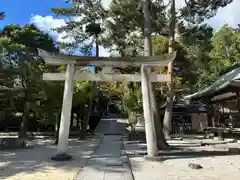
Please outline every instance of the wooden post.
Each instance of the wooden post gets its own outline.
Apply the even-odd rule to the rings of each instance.
[[[57,154],[50,159],[59,161],[64,160],[69,160],[73,157],[70,157],[72,156],[67,154],[68,144],[69,130],[70,126],[71,112],[72,105],[73,89],[73,78],[74,68],[74,64],[68,64],[67,66],[65,82],[64,89],[63,101],[62,108],[60,124],[59,135],[57,150]]]

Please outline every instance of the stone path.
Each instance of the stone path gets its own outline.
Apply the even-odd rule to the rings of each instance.
[[[107,120],[102,120],[96,130],[96,134],[103,136],[103,139],[99,146],[88,162],[88,165],[84,167],[83,171],[78,175],[77,180],[130,180],[134,180],[133,179],[128,159],[125,153],[123,144],[122,139],[125,129],[123,124],[117,122],[117,119],[105,119]]]

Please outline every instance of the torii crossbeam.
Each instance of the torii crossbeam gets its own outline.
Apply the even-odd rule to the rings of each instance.
[[[51,158],[54,160],[62,160],[71,159],[71,156],[67,154],[69,132],[70,124],[72,103],[73,91],[73,83],[75,80],[88,81],[107,81],[114,82],[112,81],[133,82],[141,82],[145,86],[141,89],[144,91],[148,90],[150,82],[171,82],[171,74],[159,75],[155,74],[145,71],[141,71],[141,74],[127,74],[105,73],[103,72],[96,74],[92,72],[82,71],[75,71],[75,66],[88,66],[90,65],[104,67],[137,67],[144,66],[157,67],[162,68],[168,66],[168,64],[174,60],[176,56],[176,52],[170,54],[166,54],[159,56],[152,56],[148,57],[144,56],[136,57],[85,57],[79,56],[65,55],[57,53],[50,53],[39,49],[39,55],[44,59],[47,64],[52,65],[67,65],[66,72],[62,73],[43,73],[43,80],[58,81],[65,81],[62,108],[61,118],[60,123],[59,138],[57,150],[57,154]],[[143,103],[150,103],[150,97],[143,97]],[[151,113],[150,112],[143,112],[145,113]]]

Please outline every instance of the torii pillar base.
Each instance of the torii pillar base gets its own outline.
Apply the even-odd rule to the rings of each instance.
[[[51,157],[51,160],[56,161],[68,161],[72,160],[72,156],[66,153],[61,153],[63,154],[57,154]]]
[[[163,157],[159,155],[151,156],[146,155],[145,157],[144,155],[144,160],[148,161],[159,162],[163,162],[164,160],[164,158]]]

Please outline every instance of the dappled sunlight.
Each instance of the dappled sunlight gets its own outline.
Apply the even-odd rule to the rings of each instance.
[[[116,177],[122,179],[126,178],[128,179],[132,179],[131,168],[127,157],[125,151],[122,139],[123,139],[123,135],[126,131],[126,122],[123,126],[119,123],[117,118],[107,118],[109,119],[104,119],[100,121],[99,125],[97,126],[96,131],[100,134],[102,134],[103,138],[100,144],[97,148],[93,155],[92,154],[88,161],[87,166],[83,168],[84,173],[79,173],[78,179],[84,179],[87,175],[88,179],[90,179],[98,177],[100,179],[107,179],[111,177],[111,179],[116,179]]]
[[[149,179],[185,179],[189,180],[196,179],[202,180],[207,179],[215,180],[216,179],[226,179],[222,177],[228,177],[228,179],[236,179],[240,174],[239,168],[240,164],[239,160],[240,156],[238,151],[234,152],[229,152],[229,148],[240,148],[239,143],[235,143],[228,140],[222,141],[211,139],[205,139],[200,136],[189,135],[181,140],[172,140],[167,142],[175,149],[168,151],[159,151],[159,155],[163,157],[162,162],[151,162],[147,161],[143,158],[147,153],[146,144],[137,142],[137,141],[131,143],[128,141],[124,142],[124,146],[129,157],[132,167],[133,174],[136,179],[140,179],[147,174]],[[188,167],[189,163],[194,163],[199,164],[204,168],[196,171]],[[147,172],[150,167],[152,174]]]
[[[13,180],[185,180],[237,180],[240,175],[240,144],[237,139],[240,134],[238,130],[240,115],[240,55],[239,51],[240,35],[240,27],[239,20],[225,24],[222,13],[226,11],[225,20],[236,18],[236,12],[228,12],[237,10],[237,0],[141,0],[86,0],[42,0],[24,5],[22,0],[6,0],[1,3],[0,16],[0,156],[0,179]],[[218,30],[215,22],[218,16],[224,25]]]
[[[6,151],[0,151],[0,179],[14,179],[18,177],[24,177],[23,179],[31,180],[35,177],[48,179],[73,179],[80,170],[87,162],[86,158],[89,158],[95,148],[99,143],[100,139],[95,139],[82,141],[76,140],[70,140],[69,152],[73,157],[73,161],[61,162],[51,161],[50,157],[56,153],[56,146],[50,145],[48,144],[53,144],[53,140],[43,141],[41,144],[39,139],[38,141],[38,145],[36,145],[31,149],[25,149]]]

